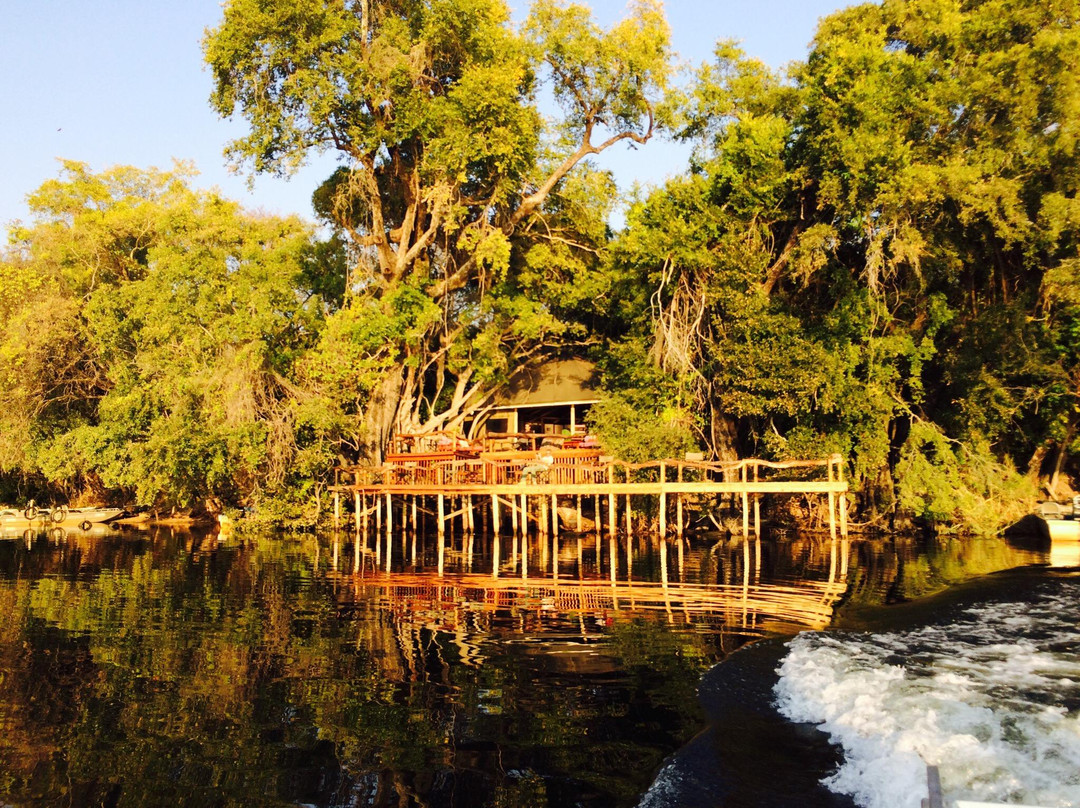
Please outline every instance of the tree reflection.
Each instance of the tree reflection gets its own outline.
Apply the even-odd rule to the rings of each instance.
[[[1004,551],[951,550],[925,556],[896,547],[891,554],[796,536],[780,541],[704,541],[660,547],[654,540],[586,541],[570,538],[544,548],[503,537],[499,548],[479,536],[443,547],[442,574],[435,537],[420,537],[409,554],[397,545],[390,570],[370,562],[370,544],[272,538],[225,546],[210,536],[166,532],[101,538],[0,543],[0,777],[0,797],[19,805],[480,805],[631,805],[651,780],[653,770],[700,725],[695,692],[702,670],[749,638],[817,624],[841,597],[887,591],[904,558],[904,586],[917,578],[956,576],[964,566],[1007,562]]]

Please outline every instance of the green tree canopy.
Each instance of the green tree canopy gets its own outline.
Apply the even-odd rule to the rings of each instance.
[[[117,168],[93,175],[84,164],[67,162],[59,179],[49,181],[29,198],[33,223],[15,229],[2,263],[5,294],[0,322],[0,352],[6,359],[0,385],[0,415],[3,471],[44,476],[73,497],[116,488],[146,504],[201,508],[208,497],[231,503],[281,488],[289,474],[305,474],[305,453],[314,452],[319,466],[332,459],[320,442],[300,435],[316,408],[295,382],[294,362],[318,334],[325,306],[311,293],[312,279],[326,273],[323,251],[314,248],[310,228],[297,220],[250,216],[214,194],[192,191],[186,168],[165,172]]]
[[[1076,432],[1075,303],[1077,159],[1076,146],[1080,8],[1075,3],[985,2],[962,4],[946,0],[889,1],[852,7],[822,20],[808,59],[785,80],[723,43],[713,64],[702,67],[684,110],[683,136],[699,143],[690,171],[634,206],[615,254],[638,360],[666,370],[669,399],[711,414],[700,426],[715,453],[765,450],[781,456],[836,450],[848,455],[868,497],[886,504],[896,495],[916,512],[942,519],[942,500],[930,492],[950,489],[956,468],[972,470],[960,487],[977,497],[1008,488],[1014,465],[1038,472],[1042,458],[1057,445],[1058,466]]]
[[[344,163],[315,195],[320,214],[347,235],[352,257],[346,305],[333,319],[307,369],[313,384],[339,400],[356,424],[356,441],[371,457],[378,457],[392,432],[450,427],[483,403],[513,367],[584,340],[577,311],[583,298],[564,297],[561,290],[596,283],[596,255],[603,247],[611,184],[582,171],[587,158],[622,141],[645,142],[652,136],[669,69],[668,30],[658,2],[632,2],[627,20],[604,32],[582,7],[539,0],[521,29],[514,30],[502,0],[360,0],[343,4],[298,0],[268,5],[257,0],[230,0],[221,25],[208,33],[203,47],[216,82],[212,102],[222,115],[240,114],[249,124],[251,133],[230,145],[230,155],[256,172],[290,173],[314,150],[333,150]],[[538,111],[536,96],[545,81],[562,117],[546,128]]]

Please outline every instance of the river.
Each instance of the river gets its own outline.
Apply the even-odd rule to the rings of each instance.
[[[270,535],[239,539],[198,532],[99,530],[18,534],[0,542],[0,804],[21,806],[72,805],[556,806],[817,805],[918,806],[922,760],[941,764],[945,786],[989,800],[997,789],[1052,805],[1080,805],[1071,778],[1077,766],[1076,580],[1046,567],[1047,552],[994,540],[830,540],[819,535],[774,534],[757,541],[702,536],[683,541],[585,535],[546,540],[398,534],[392,538]]]

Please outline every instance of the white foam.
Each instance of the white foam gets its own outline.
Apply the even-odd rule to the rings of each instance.
[[[1080,717],[1074,708],[1080,703],[1080,607],[1075,596],[1047,594],[1030,603],[994,604],[972,609],[952,624],[889,634],[803,634],[792,641],[775,690],[780,711],[791,720],[817,723],[844,751],[844,763],[824,784],[836,792],[850,795],[863,808],[918,808],[926,792],[926,763],[939,765],[944,792],[951,799],[1034,804],[1051,808],[1080,807]]]

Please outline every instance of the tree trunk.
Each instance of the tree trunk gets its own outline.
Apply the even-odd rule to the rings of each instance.
[[[712,412],[711,439],[711,451],[717,459],[723,462],[730,462],[739,460],[737,444],[738,440],[737,427],[735,419],[718,411],[714,406]]]
[[[1076,422],[1070,419],[1064,438],[1059,444],[1055,459],[1054,468],[1050,480],[1048,488],[1051,497],[1057,499],[1059,495],[1058,492],[1058,486],[1065,461],[1068,448],[1072,442],[1076,428]]]
[[[405,381],[400,370],[390,371],[373,393],[363,419],[364,434],[363,438],[368,460],[375,464],[382,464],[392,436],[398,421],[403,389]]]

